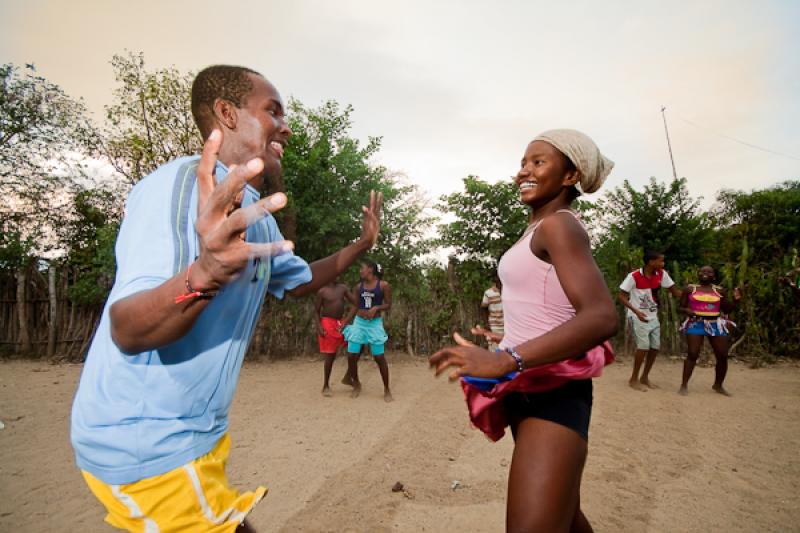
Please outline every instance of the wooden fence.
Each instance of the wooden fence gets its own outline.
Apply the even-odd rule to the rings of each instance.
[[[40,263],[15,272],[0,271],[0,354],[18,354],[26,356],[45,357],[53,361],[83,361],[102,310],[102,304],[91,306],[76,305],[68,297],[68,289],[78,275],[67,268]],[[270,296],[264,307],[252,339],[247,357],[261,359],[279,359],[298,354],[317,352],[313,298],[277,300]],[[456,302],[445,330],[437,330],[425,322],[423,310],[397,299],[384,322],[390,338],[386,349],[426,357],[445,344],[453,343],[448,332],[456,331],[468,332],[468,327],[479,322],[477,302]],[[682,336],[677,332],[678,318],[675,302],[665,294],[662,315],[662,351],[670,353],[679,353],[684,350]],[[630,354],[633,350],[627,327],[623,327],[614,341],[618,348]]]
[[[83,306],[74,304],[66,295],[75,274],[68,269],[47,266],[32,265],[14,272],[0,271],[0,353],[12,353],[47,357],[56,360],[82,360],[92,336],[101,311],[101,306]]]

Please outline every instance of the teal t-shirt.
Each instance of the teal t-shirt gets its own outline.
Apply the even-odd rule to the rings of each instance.
[[[167,472],[209,452],[228,427],[228,414],[240,369],[267,291],[281,299],[285,291],[312,280],[307,262],[291,253],[271,258],[252,260],[245,271],[213,299],[184,338],[158,349],[135,354],[122,353],[111,338],[109,312],[111,304],[129,295],[156,287],[187,267],[198,254],[198,238],[194,229],[197,212],[196,168],[200,158],[194,156],[169,162],[139,182],[129,195],[115,250],[117,265],[115,281],[87,356],[72,409],[71,436],[78,466],[108,484],[124,484]],[[271,242],[283,239],[272,215],[249,226],[246,239],[251,242]],[[258,192],[248,185],[241,205],[246,206],[259,199]],[[215,174],[221,182],[228,170],[219,163]]]

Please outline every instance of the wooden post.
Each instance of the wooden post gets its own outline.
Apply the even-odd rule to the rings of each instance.
[[[457,330],[464,327],[466,317],[461,296],[458,290],[457,282],[455,272],[455,258],[451,256],[448,260],[447,273],[448,283],[451,293],[457,295],[458,324],[456,327]]]
[[[16,271],[17,290],[16,299],[19,330],[18,345],[18,352],[23,353],[30,353],[32,350],[32,346],[29,329],[26,296],[27,274],[27,266],[22,266]]]
[[[57,302],[56,283],[57,269],[51,260],[48,271],[48,284],[49,306],[49,324],[48,331],[47,354],[47,358],[53,358],[55,353],[57,330]]]
[[[412,333],[413,335],[413,324],[412,315],[409,311],[407,319],[406,332],[406,350],[409,355],[413,356],[415,355],[414,351]]]

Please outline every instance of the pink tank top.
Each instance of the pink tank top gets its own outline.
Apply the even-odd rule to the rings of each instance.
[[[523,237],[503,255],[498,267],[498,273],[503,285],[502,291],[505,334],[500,346],[511,348],[551,331],[575,316],[575,311],[564,292],[553,266],[534,255],[529,244],[540,221],[529,229]],[[472,423],[494,441],[502,437],[509,422],[502,398],[509,393],[520,392],[537,392],[555,389],[570,380],[582,380],[601,376],[603,368],[614,360],[610,342],[606,341],[600,345],[587,351],[584,357],[572,358],[527,369],[509,381],[502,382],[489,391],[479,390],[462,379],[462,385]],[[570,214],[580,221],[575,213],[569,210],[558,210]]]
[[[563,290],[554,267],[550,264],[538,258],[531,250],[531,243],[535,231],[541,220],[527,230],[524,236],[503,255],[499,263],[498,272],[503,288],[502,292],[504,311],[504,336],[500,348],[513,348],[529,340],[547,333],[575,316],[575,310]],[[577,215],[569,210],[558,210],[573,215],[577,220]]]

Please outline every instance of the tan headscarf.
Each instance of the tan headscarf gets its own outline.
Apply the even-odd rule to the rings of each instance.
[[[579,192],[588,194],[597,191],[602,185],[614,166],[614,162],[603,156],[594,142],[590,137],[579,131],[571,129],[555,129],[546,131],[537,136],[534,141],[540,140],[549,143],[560,151],[571,160],[580,173],[579,181],[575,185]]]

